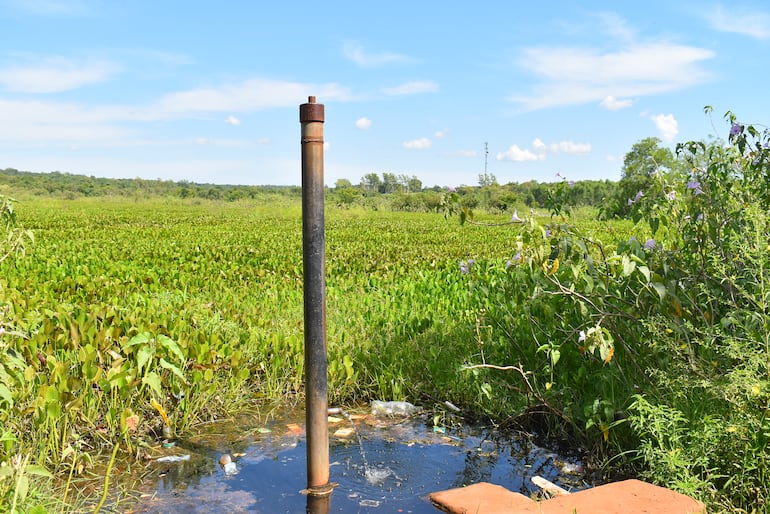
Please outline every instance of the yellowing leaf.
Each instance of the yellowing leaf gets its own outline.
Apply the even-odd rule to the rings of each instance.
[[[157,410],[163,419],[166,426],[170,426],[170,423],[167,415],[165,410],[162,405],[157,402],[153,397],[150,402],[151,406]]]
[[[559,268],[559,260],[558,258],[554,259],[554,260],[550,270],[550,274],[552,274],[556,272]]]
[[[677,299],[673,299],[673,303],[674,311],[676,316],[681,318],[682,316],[682,311],[681,306],[678,300]]]
[[[614,347],[610,347],[608,351],[607,350],[606,355],[603,360],[604,364],[608,364],[610,362],[614,355]]]

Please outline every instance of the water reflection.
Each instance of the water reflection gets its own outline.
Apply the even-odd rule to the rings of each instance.
[[[434,430],[428,418],[414,417],[405,420],[381,420],[369,418],[355,421],[365,450],[366,462],[355,436],[332,437],[330,443],[330,479],[339,485],[329,497],[304,496],[300,491],[306,486],[305,442],[301,425],[286,419],[246,431],[241,424],[235,436],[222,428],[181,443],[180,451],[188,451],[195,456],[177,470],[166,464],[164,474],[158,478],[155,498],[135,508],[135,513],[186,512],[244,512],[297,513],[305,509],[306,513],[315,514],[366,512],[375,507],[415,514],[436,514],[436,510],[426,498],[429,493],[479,482],[488,481],[524,494],[533,494],[537,489],[528,479],[535,474],[572,489],[560,471],[563,459],[515,434],[500,434],[489,428],[464,426],[443,432]],[[217,462],[226,452],[238,467],[238,474],[226,475]]]

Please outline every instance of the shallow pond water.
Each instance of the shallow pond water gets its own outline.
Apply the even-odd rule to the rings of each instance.
[[[356,433],[350,433],[350,421],[332,419],[330,426],[330,480],[338,485],[322,508],[310,504],[301,490],[306,487],[306,451],[303,421],[297,415],[252,428],[241,426],[235,439],[232,428],[213,424],[208,431],[167,451],[173,462],[153,462],[158,487],[131,510],[136,513],[166,513],[170,512],[219,513],[358,513],[365,512],[435,514],[439,512],[427,499],[429,493],[485,480],[527,495],[537,494],[538,488],[531,483],[531,476],[539,475],[567,489],[578,490],[589,486],[579,474],[581,463],[537,446],[526,436],[499,432],[490,427],[459,425],[449,428],[432,426],[432,419],[420,415],[407,418],[375,418],[371,416],[355,416]],[[218,464],[223,455],[231,456],[235,466],[224,467]]]

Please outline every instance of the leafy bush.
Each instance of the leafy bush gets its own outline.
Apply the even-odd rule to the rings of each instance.
[[[569,183],[561,182],[549,197],[552,219],[544,225],[529,217],[518,227],[507,265],[479,261],[463,267],[488,331],[471,368],[496,391],[497,408],[532,413],[534,406],[551,413],[607,462],[632,464],[642,476],[708,501],[711,511],[734,508],[767,510],[770,499],[770,419],[770,176],[770,133],[739,124],[730,112],[728,142],[678,144],[677,156],[691,168],[687,176],[672,168],[650,171],[650,184],[628,201],[635,223],[633,236],[600,241],[580,230],[564,200]],[[520,393],[501,397],[500,390]]]

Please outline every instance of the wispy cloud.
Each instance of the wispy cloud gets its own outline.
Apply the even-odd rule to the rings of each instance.
[[[181,91],[168,94],[153,102],[137,105],[114,105],[90,106],[78,103],[34,100],[9,100],[0,98],[0,139],[7,142],[38,141],[47,141],[51,143],[89,141],[93,142],[120,141],[139,138],[140,122],[181,119],[211,114],[225,115],[225,122],[236,125],[241,120],[227,113],[237,112],[244,113],[274,108],[296,107],[311,95],[316,95],[323,101],[346,101],[352,98],[348,89],[334,83],[314,84],[258,79],[253,79],[238,83],[225,85],[215,88]],[[129,129],[128,122],[133,124]]]
[[[712,75],[703,68],[702,63],[714,57],[715,53],[709,49],[679,44],[660,38],[642,40],[623,18],[613,13],[599,13],[600,31],[608,36],[612,44],[607,48],[583,46],[539,46],[524,48],[520,53],[517,63],[521,68],[535,77],[535,83],[529,92],[520,92],[510,96],[509,100],[519,105],[522,110],[529,111],[559,106],[575,105],[595,102],[608,109],[616,109],[628,106],[630,101],[625,99],[654,95],[684,89],[710,80]]]
[[[438,92],[439,86],[435,82],[429,81],[411,81],[395,87],[387,88],[383,89],[383,92],[388,95],[396,96],[401,95],[407,95]]]
[[[6,91],[36,94],[41,93],[53,93],[72,90],[109,80],[120,71],[120,67],[113,63],[105,61],[98,61],[78,63],[70,59],[58,58],[49,58],[35,65],[9,67],[0,70],[0,84]]]
[[[608,95],[600,102],[600,106],[605,109],[613,111],[623,109],[629,107],[633,105],[634,101],[630,99],[618,99],[613,96]]]
[[[228,124],[235,126],[241,125],[241,123],[240,119],[235,116],[231,115],[226,118],[225,122]]]
[[[713,29],[722,32],[726,32],[735,33],[759,39],[765,39],[770,38],[770,14],[755,8],[750,11],[737,8],[731,5],[727,12],[720,4],[707,12],[706,17]]]
[[[653,95],[686,88],[709,80],[711,74],[700,68],[699,63],[715,56],[711,50],[667,43],[638,44],[615,52],[601,52],[596,49],[539,47],[524,49],[520,64],[541,80],[530,95],[513,95],[509,99],[528,111],[552,107],[597,102],[609,96],[622,97],[635,97]]]
[[[629,26],[624,17],[612,12],[601,12],[596,15],[600,23],[604,33],[616,40],[623,42],[631,42],[636,39],[637,31]]]
[[[208,112],[237,111],[254,111],[277,107],[295,106],[304,101],[311,95],[316,96],[323,101],[348,101],[353,97],[348,89],[335,83],[317,84],[302,83],[263,79],[252,79],[241,82],[214,88],[197,89],[172,93],[164,96],[155,106],[161,118],[164,114],[190,114]]]
[[[421,138],[413,140],[404,142],[402,146],[407,149],[426,149],[432,147],[432,141],[427,138]]]
[[[386,51],[377,53],[371,53],[366,51],[362,45],[352,42],[347,42],[343,44],[342,52],[344,57],[361,67],[366,68],[376,67],[393,63],[408,63],[416,61],[413,58],[405,55]]]

